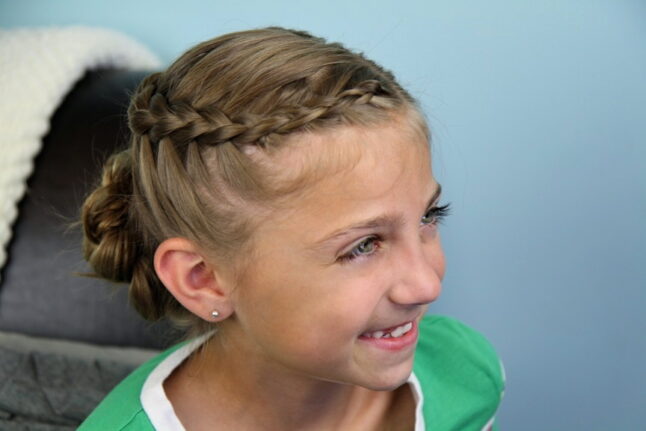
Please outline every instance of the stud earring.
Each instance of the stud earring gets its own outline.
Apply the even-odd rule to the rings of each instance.
[[[211,312],[211,316],[215,319],[217,319],[219,317],[220,313],[216,310],[215,310]]]

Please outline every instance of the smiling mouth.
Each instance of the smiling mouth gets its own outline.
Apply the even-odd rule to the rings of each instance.
[[[408,322],[398,326],[386,329],[374,331],[375,332],[367,332],[361,335],[361,338],[371,338],[375,339],[390,338],[399,338],[410,332],[413,327],[413,322]]]

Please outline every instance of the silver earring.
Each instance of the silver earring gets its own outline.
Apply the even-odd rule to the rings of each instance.
[[[220,313],[216,310],[215,310],[211,312],[211,316],[215,319],[217,319],[220,315]]]

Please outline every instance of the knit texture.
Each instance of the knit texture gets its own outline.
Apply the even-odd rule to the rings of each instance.
[[[145,70],[159,68],[160,62],[150,51],[140,44],[120,33],[106,29],[81,27],[0,30],[0,116],[2,123],[0,130],[0,270],[8,259],[6,248],[11,237],[11,226],[18,215],[18,204],[25,192],[27,179],[32,171],[34,159],[41,148],[43,138],[49,130],[49,120],[66,95],[87,70],[106,68]]]

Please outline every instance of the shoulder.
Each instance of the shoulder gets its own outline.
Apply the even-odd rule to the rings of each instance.
[[[415,358],[414,371],[421,384],[423,395],[426,400],[423,409],[427,424],[432,423],[437,425],[432,429],[441,429],[482,430],[494,416],[504,391],[504,374],[500,360],[490,342],[481,334],[455,319],[441,316],[425,316],[419,324],[420,336]]]
[[[144,410],[141,403],[140,397],[144,383],[150,374],[166,357],[179,348],[181,344],[174,346],[148,361],[136,369],[113,389],[80,426],[79,431],[98,431],[155,430]]]

